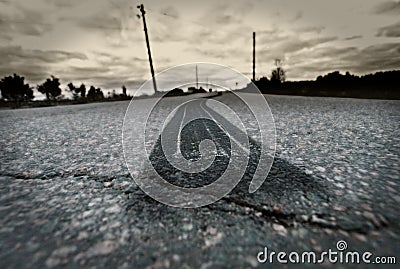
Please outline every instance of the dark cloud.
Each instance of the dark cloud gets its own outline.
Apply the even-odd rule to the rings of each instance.
[[[400,15],[400,1],[387,1],[383,2],[374,7],[373,12],[376,14],[398,15]]]
[[[259,31],[257,31],[257,35],[266,36],[274,35],[275,36],[277,35],[282,31],[277,28],[272,28],[274,29],[268,29],[264,30],[266,29]]]
[[[164,43],[169,42],[182,42],[184,39],[184,37],[178,33],[174,33],[170,31],[171,28],[167,25],[162,23],[159,27],[155,28],[151,28],[149,31],[149,37],[152,42]]]
[[[276,39],[272,36],[268,42],[264,38],[264,43],[260,44],[261,48],[259,51],[261,55],[274,55],[271,57],[280,58],[285,58],[285,54],[286,55],[300,51],[300,50],[313,48],[321,44],[327,43],[339,39],[336,37],[320,37],[307,39],[303,39],[296,36],[281,36]]]
[[[364,70],[371,70],[375,71],[380,70],[391,70],[399,68],[400,60],[400,43],[384,43],[386,44],[373,45],[366,48],[361,51],[360,55],[354,57],[349,59],[351,61],[355,61],[359,59],[360,70],[358,71],[364,72]]]
[[[0,57],[2,60],[0,63],[0,76],[2,77],[13,73],[17,73],[26,76],[29,81],[37,82],[44,79],[52,73],[51,64],[61,64],[66,61],[72,59],[76,59],[83,60],[87,59],[86,55],[80,53],[60,51],[48,51],[24,49],[20,46],[2,46],[0,49]]]
[[[292,21],[295,22],[299,20],[303,17],[303,13],[300,11],[298,11],[294,17]]]
[[[300,53],[304,49],[310,49],[337,40],[338,38],[334,36],[310,38],[306,39],[293,34],[281,34],[280,29],[271,29],[257,32],[257,61],[261,63],[272,63],[274,59],[279,58],[283,59],[295,53]],[[215,59],[216,62],[227,61],[232,61],[233,58],[238,62],[246,62],[251,61],[251,32],[246,29],[245,34],[239,33],[237,38],[241,38],[243,41],[243,46],[238,46],[230,47],[229,45],[234,39],[236,35],[233,34],[224,38],[223,35],[218,35],[217,41],[214,39],[213,34],[214,32],[210,30],[204,30],[197,34],[192,40],[197,38],[201,41],[197,42],[192,42],[197,45],[188,48],[188,52],[197,54],[210,60]],[[215,45],[211,48],[202,46],[202,41]],[[318,57],[311,54],[310,57]],[[308,54],[312,52],[304,52]]]
[[[340,48],[332,46],[328,46],[326,47],[314,49],[311,53],[310,51],[309,55],[311,59],[315,59],[330,58],[330,59],[335,58],[342,58],[347,57],[350,55],[358,54],[359,53],[359,49],[353,46]]]
[[[363,38],[363,36],[361,35],[356,35],[352,36],[344,38],[344,40],[353,40]]]
[[[208,45],[225,45],[235,42],[237,45],[239,41],[239,45],[246,41],[251,40],[252,36],[252,30],[250,27],[243,25],[239,25],[236,27],[232,27],[228,29],[212,29],[203,27],[189,36],[185,41],[193,46],[201,46],[205,44]],[[224,50],[224,47],[218,49]]]
[[[125,57],[117,56],[111,53],[97,51],[93,53],[89,58],[94,60],[93,66],[88,67],[76,66],[68,66],[57,70],[57,73],[61,78],[63,82],[67,82],[91,84],[106,89],[120,88],[123,84],[128,87],[136,89],[145,81],[141,78],[146,76],[146,74],[150,75],[148,68],[148,60],[144,58],[132,57]],[[163,62],[161,63],[169,62],[169,58],[161,58],[156,62]]]
[[[391,70],[399,69],[400,57],[400,45],[396,43],[384,43],[386,44],[373,45],[362,49],[353,47],[341,48],[327,47],[318,49],[311,54],[305,54],[297,55],[296,59],[287,63],[288,77],[290,78],[291,74],[304,78],[314,79],[316,76],[337,70],[342,71],[350,71],[351,73],[362,74],[370,73],[378,71]],[[311,59],[318,59],[316,60],[309,60]]]
[[[304,39],[297,39],[299,40],[293,39],[288,41],[280,42],[282,43],[277,45],[277,49],[285,53],[289,53],[298,51],[304,49],[308,48],[312,48],[318,45],[326,43],[332,41],[337,40],[337,37],[319,37],[317,38],[313,38],[302,40]]]
[[[80,80],[85,80],[99,78],[105,77],[106,74],[110,71],[110,67],[106,66],[87,67],[73,66],[68,66],[68,68],[64,69],[63,75],[62,73],[63,78],[67,80],[71,79]],[[103,74],[104,75],[99,75],[99,74]]]
[[[359,50],[355,47],[348,47],[340,48],[336,47],[332,46],[328,46],[313,48],[313,51],[300,52],[293,55],[290,55],[289,60],[285,63],[289,68],[301,66],[301,67],[305,66],[309,66],[315,71],[320,67],[320,63],[326,61],[324,60],[330,61],[342,59],[350,55],[358,54]],[[323,68],[322,71],[326,71]]]
[[[96,32],[101,34],[104,39],[103,41],[110,47],[119,48],[126,47],[126,41],[141,41],[142,35],[138,38],[132,38],[132,33],[137,30],[142,29],[141,20],[137,19],[135,13],[137,11],[124,0],[119,1],[115,0],[107,0],[105,10],[98,10],[86,13],[77,12],[64,15],[58,19],[61,21],[66,21],[76,25],[86,32]],[[88,6],[99,4],[105,4],[98,1],[86,1],[89,2],[85,4],[83,8],[88,8]]]
[[[161,7],[157,13],[157,17],[146,17],[148,24],[149,34],[151,41],[162,43],[169,42],[179,42],[185,39],[182,29],[185,25],[180,20],[180,15],[176,8],[172,6],[168,6],[164,7]],[[154,25],[152,22],[155,18],[157,27],[151,26],[149,25]]]
[[[53,29],[52,25],[45,22],[45,16],[40,12],[25,8],[19,7],[13,11],[15,12],[8,12],[0,11],[0,38],[8,40],[12,40],[12,35],[19,34],[33,36],[40,36],[49,31]]]
[[[25,63],[27,64],[19,65],[0,65],[0,77],[4,77],[12,74],[15,73],[20,75],[26,77],[26,80],[31,83],[38,83],[45,79],[47,77],[51,75],[51,73],[46,65],[40,65],[29,63]]]
[[[94,52],[95,58],[95,59],[99,64],[109,66],[129,66],[133,64],[138,64],[140,65],[144,63],[147,63],[148,60],[146,58],[132,57],[123,57],[117,56],[113,54],[105,52]]]
[[[45,0],[45,2],[51,5],[53,5],[58,8],[63,8],[72,7],[74,5],[73,1],[69,0]],[[80,2],[81,2],[85,0],[81,0]]]
[[[85,28],[90,28],[94,30],[96,30],[107,33],[107,34],[111,33],[115,33],[115,30],[120,31],[123,29],[121,19],[116,16],[110,15],[106,15],[103,13],[98,13],[93,15],[85,17],[78,19],[74,18],[78,26]]]
[[[61,18],[67,21],[71,21],[80,27],[85,31],[94,31],[98,32],[105,37],[109,37],[104,41],[112,48],[123,48],[129,46],[137,42],[144,43],[144,37],[142,19],[135,16],[139,14],[136,8],[117,1],[109,0],[110,8],[109,12],[100,12],[87,16],[79,16],[73,15]],[[179,20],[180,16],[178,11],[172,6],[165,6],[151,13],[147,12],[147,27],[150,40],[156,42],[175,42],[182,41],[184,37],[178,29],[183,25]]]
[[[391,25],[379,28],[377,35],[377,36],[394,37],[400,37],[400,21],[396,23]]]
[[[160,9],[160,13],[162,16],[166,16],[175,19],[179,19],[180,17],[180,15],[178,11],[175,7],[171,6],[166,6],[168,7],[163,7]]]
[[[224,31],[235,32],[239,29],[243,29],[244,25],[244,15],[253,9],[253,4],[249,2],[245,3],[237,4],[239,3],[232,4],[221,2],[210,7],[194,22],[197,24],[204,27],[206,25],[208,26],[205,29],[213,31],[215,35],[220,35]]]
[[[0,19],[0,40],[3,41],[11,41],[12,39],[12,33],[10,32],[10,28],[11,28],[7,22],[2,21],[1,17]]]
[[[72,52],[59,51],[55,50],[46,50],[48,51],[38,50],[24,49],[20,46],[4,46],[0,48],[0,55],[2,62],[11,63],[18,61],[28,62],[49,63],[47,64],[56,63],[72,59],[78,59],[83,60],[87,59],[86,55],[82,53]]]
[[[119,87],[123,84],[132,88],[140,86],[145,81],[141,78],[148,73],[148,63],[146,58],[116,56],[112,53],[102,52],[96,52],[92,53],[87,56],[81,53],[50,50],[49,51],[24,49],[20,46],[4,46],[0,48],[0,57],[2,60],[0,63],[0,77],[2,77],[15,73],[25,76],[27,81],[32,84],[38,84],[42,82],[51,75],[59,77],[64,84],[71,82],[77,84],[84,83],[107,89]],[[82,65],[72,65],[68,61],[73,59],[82,60]],[[157,60],[161,63],[167,63],[171,60],[164,57]]]
[[[322,32],[325,28],[326,27],[320,26],[308,26],[306,27],[302,27],[295,29],[296,32],[305,33],[318,33],[318,34]]]
[[[242,48],[227,48],[221,49],[223,48],[216,47],[212,49],[205,49],[201,47],[194,47],[187,49],[191,52],[193,52],[203,57],[206,57],[221,60],[225,59],[234,58],[238,61],[242,61],[247,60],[245,56],[242,55],[246,55],[244,49]]]
[[[224,25],[224,24],[237,23],[241,23],[241,20],[235,16],[230,14],[221,14],[221,15],[216,17],[215,20],[216,23]]]

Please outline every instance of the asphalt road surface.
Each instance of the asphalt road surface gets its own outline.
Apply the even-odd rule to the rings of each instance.
[[[371,252],[374,256],[394,256],[399,264],[400,217],[398,212],[400,175],[399,167],[400,155],[400,101],[266,96],[273,113],[277,130],[277,147],[275,159],[268,177],[260,189],[252,194],[248,193],[248,181],[242,180],[230,194],[214,204],[194,209],[173,208],[153,200],[135,185],[124,163],[121,136],[123,120],[128,102],[120,102],[0,111],[0,268],[108,267],[127,268],[247,268],[281,266],[277,264],[259,264],[256,255],[266,247],[271,251],[314,251],[318,253],[331,249],[336,251],[336,241],[345,240],[350,251]],[[182,150],[191,158],[199,158],[198,141],[211,133],[218,133],[218,127],[210,122],[201,122],[182,130],[190,134],[202,124],[209,131],[183,137],[187,142],[181,142]],[[242,106],[228,94],[217,97],[239,110]],[[169,178],[176,184],[191,184],[182,176]],[[326,267],[355,267],[351,264],[333,264],[325,263]],[[222,142],[217,150],[229,152],[229,146]],[[155,158],[152,163],[165,167],[165,160]],[[251,142],[254,148],[252,158],[257,159],[257,142]],[[244,179],[249,178],[254,168],[248,167]],[[213,179],[202,174],[202,185]],[[220,167],[224,165],[227,156],[221,153]],[[170,97],[168,102],[173,105],[179,97]],[[152,119],[157,127],[160,123],[156,114]],[[171,173],[168,167],[163,171],[167,176],[176,175]],[[159,156],[156,145],[152,151],[153,156]],[[294,267],[310,267],[313,265],[301,264]]]

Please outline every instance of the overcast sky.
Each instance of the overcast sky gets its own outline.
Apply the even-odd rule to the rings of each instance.
[[[59,76],[63,84],[70,82],[92,84],[107,90],[114,88],[119,89],[123,83],[131,90],[138,88],[150,75],[142,23],[136,16],[139,12],[135,5],[143,3],[147,12],[146,16],[156,73],[176,65],[192,62],[211,62],[229,66],[250,77],[252,70],[252,31],[257,32],[257,77],[270,75],[275,58],[281,58],[289,80],[314,79],[318,76],[334,70],[362,74],[383,70],[400,69],[400,1],[358,0],[325,1],[319,0],[296,0],[216,1],[206,0],[198,1],[176,0],[171,1],[93,0],[0,0],[0,77],[14,73],[24,75],[29,82],[35,85],[51,75]]]

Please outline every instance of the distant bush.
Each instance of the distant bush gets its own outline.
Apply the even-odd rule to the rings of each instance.
[[[168,92],[165,96],[179,96],[184,95],[184,91],[182,89],[178,88],[174,88],[174,89]]]

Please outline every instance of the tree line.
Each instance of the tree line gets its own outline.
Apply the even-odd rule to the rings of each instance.
[[[318,76],[315,80],[301,81],[286,81],[278,76],[274,71],[269,80],[267,77],[262,77],[254,82],[262,93],[271,94],[296,95],[310,96],[337,97],[371,98],[380,99],[400,99],[400,70],[384,71],[360,76],[351,74],[348,72],[341,74],[338,70],[324,75]]]
[[[278,64],[276,69],[272,71],[270,78],[264,76],[254,82],[262,93],[273,94],[315,96],[347,97],[362,98],[393,99],[400,99],[400,70],[378,72],[360,76],[348,73],[342,74],[338,71],[318,76],[315,80],[301,81],[285,81],[285,72]],[[12,102],[17,107],[34,100],[34,88],[25,82],[25,77],[15,74],[4,77],[0,80],[1,102]],[[76,87],[71,81],[67,86],[67,90],[72,94],[74,103],[82,103],[106,100],[124,100],[129,98],[126,87],[122,85],[122,94],[116,94],[115,90],[106,97],[101,89],[90,85],[88,91],[84,83]],[[42,83],[36,86],[37,90],[46,96],[47,102],[58,102],[64,99],[59,78],[52,76]],[[179,94],[174,92],[172,95]]]
[[[0,80],[0,88],[2,99],[2,101],[13,102],[17,108],[22,104],[32,101],[34,98],[33,86],[32,88],[28,83],[25,83],[25,78],[14,73],[13,75],[6,76]],[[67,86],[67,90],[72,93],[73,101],[84,102],[102,101],[105,97],[103,91],[99,88],[92,86],[89,87],[88,91],[83,83],[77,88],[71,81]],[[50,102],[56,102],[64,99],[59,78],[52,76],[46,79],[43,83],[36,86],[38,91],[46,96],[46,100]],[[114,89],[112,93],[108,92],[108,99],[121,99],[128,98],[126,86],[122,86],[122,94],[117,95]]]

